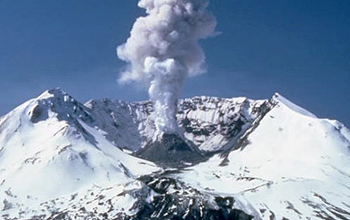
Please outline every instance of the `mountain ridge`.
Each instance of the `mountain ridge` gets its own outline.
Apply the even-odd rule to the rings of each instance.
[[[251,100],[243,97],[227,99],[203,96],[180,100],[177,115],[180,129],[185,133],[180,139],[192,142],[204,156],[204,160],[194,160],[190,155],[180,167],[162,163],[159,159],[147,156],[147,160],[136,157],[138,152],[148,149],[147,144],[154,141],[155,128],[152,115],[153,111],[151,102],[147,101],[132,103],[104,99],[90,101],[83,105],[61,89],[48,90],[38,97],[26,102],[0,118],[0,199],[0,216],[5,219],[27,218],[32,219],[165,219],[170,217],[180,219],[209,219],[221,217],[227,219],[350,219],[350,206],[346,199],[350,194],[350,190],[346,185],[350,184],[350,132],[344,125],[335,120],[319,119],[311,113],[296,105],[277,93],[269,100]],[[154,155],[168,143],[171,150],[178,152],[169,161],[178,159],[183,149],[170,137],[147,155]],[[293,189],[293,193],[288,193],[288,189]]]

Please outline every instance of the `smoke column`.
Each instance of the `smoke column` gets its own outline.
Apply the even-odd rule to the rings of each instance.
[[[194,76],[205,72],[205,55],[198,41],[214,34],[216,23],[216,18],[205,9],[208,5],[208,0],[140,0],[138,4],[139,7],[146,9],[146,16],[138,18],[134,24],[127,42],[117,48],[118,57],[129,64],[124,72],[122,72],[119,82],[124,83],[134,81],[145,83],[149,88],[149,95],[154,105],[156,117],[155,116],[155,123],[158,133],[178,133],[178,126],[176,118],[177,104],[177,100],[180,94],[184,80],[189,76]]]

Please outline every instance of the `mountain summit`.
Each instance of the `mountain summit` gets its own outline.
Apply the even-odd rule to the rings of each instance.
[[[279,94],[275,94],[270,100],[253,100],[242,97],[236,98],[197,97],[179,100],[177,118],[182,135],[166,134],[156,135],[153,106],[149,101],[130,103],[105,99],[95,100],[82,104],[61,89],[52,89],[24,103],[0,119],[0,217],[4,219],[192,219],[350,219],[349,187],[350,183],[350,132],[342,123],[333,120],[320,119],[306,110],[294,104]]]

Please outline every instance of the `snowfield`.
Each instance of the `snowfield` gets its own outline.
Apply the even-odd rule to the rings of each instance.
[[[253,215],[258,219],[269,219],[273,218],[280,219],[313,219],[317,217],[325,219],[339,219],[341,215],[346,219],[350,219],[350,190],[349,186],[350,176],[350,153],[349,130],[340,123],[326,119],[318,119],[312,114],[290,102],[276,93],[272,100],[274,107],[268,112],[250,134],[243,136],[241,144],[236,150],[212,157],[209,161],[190,167],[180,175],[181,180],[203,190],[213,191],[225,194],[235,194],[238,200],[243,197],[245,202],[250,204],[240,208]]]
[[[350,219],[350,131],[338,121],[319,118],[276,93],[270,100],[251,100],[243,97],[227,99],[211,97],[196,97],[179,101],[177,118],[186,140],[194,145],[205,159],[196,164],[186,162],[187,167],[161,167],[157,160],[151,161],[135,157],[145,146],[149,146],[155,133],[152,104],[148,102],[129,103],[109,100],[92,100],[84,105],[58,88],[45,92],[37,98],[27,101],[0,119],[0,218],[5,219],[152,219],[160,219],[175,215],[181,219],[191,216],[195,219],[208,219],[213,216],[231,219]]]
[[[5,213],[12,213],[18,211],[9,207],[8,203],[19,206],[36,204],[59,197],[73,194],[77,191],[95,186],[106,187],[117,184],[126,184],[133,181],[139,176],[162,170],[153,163],[137,158],[125,153],[105,139],[103,130],[94,128],[84,122],[84,108],[71,97],[58,90],[54,90],[46,92],[37,98],[23,104],[7,115],[1,124],[0,145],[0,179],[1,185],[0,198],[3,198],[0,208]]]

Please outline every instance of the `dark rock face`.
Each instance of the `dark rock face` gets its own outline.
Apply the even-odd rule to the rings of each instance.
[[[201,161],[205,160],[205,158],[195,146],[178,135],[174,134],[163,134],[155,141],[151,141],[143,148],[136,152],[136,156],[149,160],[164,166],[176,167],[180,167],[188,165],[188,163],[197,163]]]
[[[44,111],[42,107],[38,104],[32,111],[30,117],[31,122],[36,123],[42,120],[44,120],[48,118],[48,115],[46,111]]]
[[[150,177],[144,177],[143,181],[154,191],[157,193],[152,203],[144,205],[134,217],[125,218],[132,220],[141,219],[158,220],[162,219],[181,220],[251,220],[253,217],[239,210],[233,208],[234,200],[232,197],[223,197],[201,193],[197,190],[186,185],[174,179],[167,177],[158,177],[154,178]]]
[[[108,207],[101,212],[97,209],[93,211],[91,209],[88,211],[83,204],[70,204],[75,208],[53,209],[52,213],[48,215],[44,214],[38,214],[29,219],[36,220],[64,220],[85,219],[90,220],[94,219],[105,220],[193,220],[250,220],[254,217],[234,208],[235,199],[228,196],[224,197],[216,194],[201,192],[171,177],[171,173],[168,173],[151,176],[144,176],[138,179],[143,183],[142,189],[132,190],[126,190],[122,193],[114,196],[124,196],[129,195],[137,199],[130,209],[132,215],[126,213],[127,210],[115,212],[115,208],[113,202],[109,199],[105,199],[104,195],[97,195],[94,200],[98,200],[98,206],[104,207]],[[15,220],[13,219],[4,217],[5,220]]]

